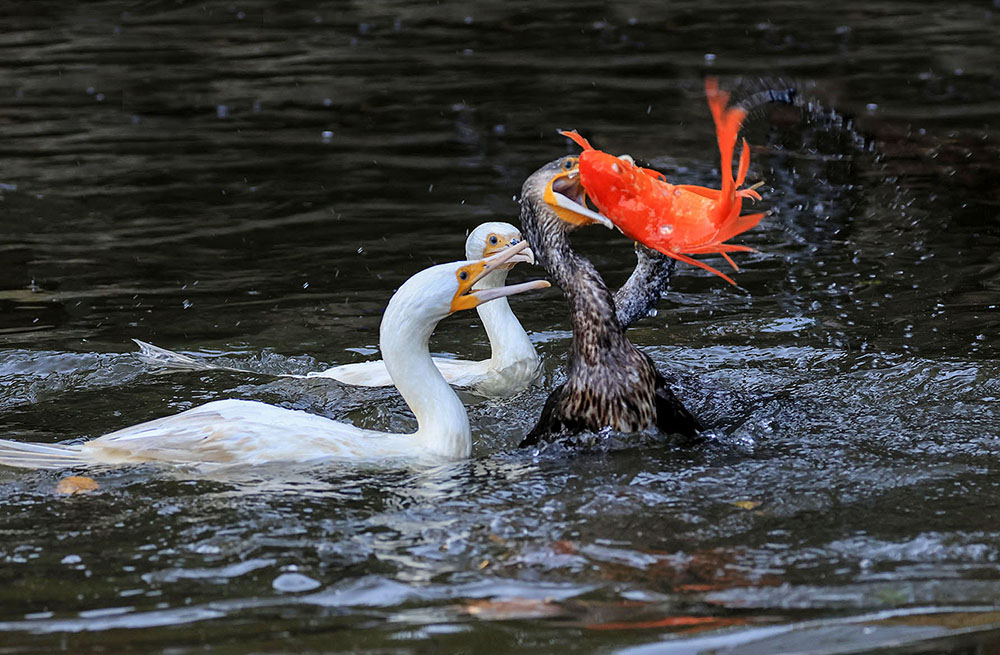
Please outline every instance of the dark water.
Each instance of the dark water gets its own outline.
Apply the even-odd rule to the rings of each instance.
[[[334,466],[252,469],[211,476],[144,468],[96,471],[100,492],[67,498],[52,494],[61,473],[0,470],[0,652],[479,652],[792,653],[895,652],[988,653],[1000,648],[1000,477],[1000,219],[1000,89],[997,2],[854,3],[562,3],[326,3],[9,3],[0,38],[0,429],[7,438],[53,442],[90,437],[219,398],[255,398],[381,429],[412,429],[414,420],[394,392],[271,377],[371,357],[383,305],[399,283],[426,265],[459,258],[466,231],[484,220],[513,220],[522,179],[545,162],[571,151],[555,128],[577,128],[605,150],[632,153],[685,183],[715,184],[719,162],[700,80],[710,72],[745,96],[773,80],[839,113],[775,107],[756,110],[744,131],[754,146],[750,181],[763,180],[768,218],[743,240],[762,252],[740,258],[739,290],[684,266],[658,313],[631,331],[632,339],[681,382],[677,392],[724,438],[706,449],[539,455],[514,449],[564,369],[569,324],[557,289],[520,297],[513,303],[547,363],[543,384],[510,401],[468,400],[476,445],[472,461],[430,470],[347,470]],[[204,372],[158,376],[135,357],[130,337],[216,357],[262,375]],[[616,284],[634,262],[628,241],[592,227],[575,241]],[[466,357],[486,356],[488,345],[471,312],[441,323],[433,350]]]

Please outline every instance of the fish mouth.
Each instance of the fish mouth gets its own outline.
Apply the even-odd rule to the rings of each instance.
[[[473,262],[459,269],[457,273],[459,282],[459,287],[452,301],[451,312],[472,308],[489,301],[527,291],[549,287],[550,283],[545,280],[536,280],[518,284],[486,289],[474,290],[473,286],[484,277],[497,270],[505,269],[519,262],[527,262],[534,263],[534,257],[527,241],[522,241],[493,256]]]
[[[586,206],[587,194],[581,182],[578,161],[577,157],[568,157],[563,160],[563,169],[551,178],[546,187],[544,195],[544,200],[560,219],[575,226],[579,226],[596,223],[613,230],[615,226],[610,219]]]

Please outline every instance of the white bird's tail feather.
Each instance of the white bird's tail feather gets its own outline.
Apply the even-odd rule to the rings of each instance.
[[[165,349],[137,339],[131,339],[140,347],[139,357],[147,363],[169,371],[221,370],[245,373],[251,373],[252,371],[213,364],[209,362]]]
[[[19,442],[0,439],[0,465],[19,468],[38,469],[58,469],[81,465],[87,463],[82,454],[81,445],[71,445],[47,444],[28,442]]]

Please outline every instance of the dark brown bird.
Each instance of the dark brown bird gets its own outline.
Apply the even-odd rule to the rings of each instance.
[[[644,315],[655,302],[669,277],[669,266],[640,252],[638,268],[622,290],[622,319],[611,293],[591,262],[571,249],[567,233],[580,226],[597,222],[611,228],[610,220],[584,207],[584,189],[579,185],[578,158],[570,156],[551,162],[531,175],[522,186],[520,221],[537,260],[562,289],[570,304],[573,333],[566,381],[550,393],[538,422],[520,445],[527,446],[583,431],[596,431],[606,428],[629,433],[655,427],[664,433],[679,434],[690,440],[698,439],[701,425],[674,395],[650,358],[627,340],[622,320],[632,321]],[[655,294],[648,293],[643,281],[655,281]]]

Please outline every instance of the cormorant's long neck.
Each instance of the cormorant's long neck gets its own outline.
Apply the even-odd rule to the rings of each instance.
[[[471,437],[467,413],[462,403],[433,363],[429,351],[429,339],[438,321],[429,321],[404,298],[394,297],[387,308],[380,327],[380,349],[393,382],[417,419],[419,429],[411,437],[429,453],[452,458],[467,458],[471,452]]]
[[[662,295],[669,287],[676,260],[637,244],[636,248],[637,264],[629,278],[614,294],[614,300],[620,324],[626,329],[640,319],[648,315],[656,306]]]
[[[485,329],[491,345],[490,369],[501,370],[518,362],[538,359],[534,347],[520,323],[510,308],[508,299],[505,297],[480,305],[476,308]],[[486,276],[475,285],[476,290],[505,286],[508,270],[498,270]]]
[[[533,249],[536,256],[562,289],[571,305],[571,316],[574,337],[571,346],[577,357],[570,359],[571,365],[580,362],[590,366],[598,365],[605,355],[614,357],[615,352],[627,347],[623,328],[617,318],[613,298],[603,279],[590,261],[574,252],[565,234],[560,231],[549,230],[530,236]]]

